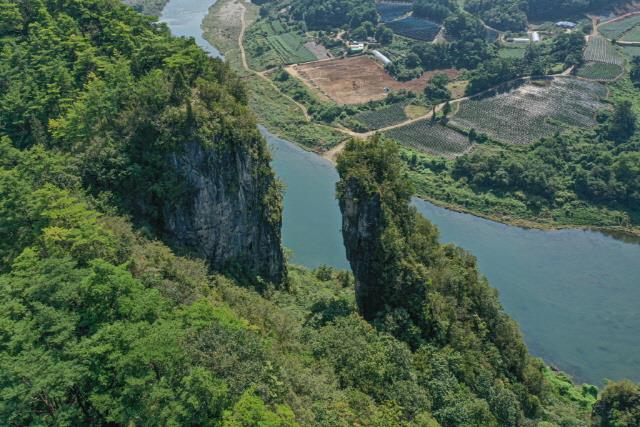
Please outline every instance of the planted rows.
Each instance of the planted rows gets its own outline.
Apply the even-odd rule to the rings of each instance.
[[[470,149],[473,144],[469,141],[468,137],[454,130],[440,124],[432,122],[429,118],[401,127],[385,132],[385,135],[393,139],[404,146],[427,153],[449,157],[462,154]]]
[[[620,76],[623,71],[622,67],[618,65],[598,62],[589,62],[578,69],[577,76],[593,80],[604,81],[609,81],[614,80]]]
[[[609,23],[602,24],[599,28],[599,32],[604,36],[609,39],[618,39],[637,25],[640,24],[640,15],[634,15],[618,21]]]
[[[412,4],[410,3],[383,2],[377,4],[376,8],[382,22],[386,23],[397,19],[412,11]]]
[[[595,36],[588,43],[584,53],[584,60],[587,62],[599,62],[609,64],[620,65],[621,67],[624,63],[624,60],[615,47],[611,42],[603,37]]]
[[[301,37],[295,33],[286,33],[284,34],[266,37],[268,41],[271,45],[278,53],[283,63],[287,64],[305,62],[316,60],[315,55],[303,45],[307,42]]]
[[[626,32],[623,36],[621,40],[631,42],[640,42],[640,26],[637,25],[630,30]]]
[[[550,135],[562,128],[556,121],[566,125],[579,126],[591,126],[597,124],[594,117],[597,110],[604,106],[601,100],[607,93],[606,87],[598,83],[568,78],[562,78],[544,82],[545,84],[529,83],[509,92],[470,100],[461,103],[458,111],[452,119],[452,123],[460,127],[485,133],[495,139],[505,142],[525,145]]]
[[[353,118],[359,122],[367,128],[367,130],[375,130],[394,125],[408,119],[405,110],[406,103],[403,102],[390,105],[376,110],[363,111],[354,115]]]
[[[387,26],[393,30],[396,34],[413,39],[425,41],[432,41],[440,30],[440,27],[435,23],[431,21],[410,16],[399,20],[389,22]]]

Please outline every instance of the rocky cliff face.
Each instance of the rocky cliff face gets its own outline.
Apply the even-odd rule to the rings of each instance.
[[[382,252],[379,247],[381,243],[381,235],[384,229],[384,218],[380,196],[376,194],[371,197],[358,197],[363,192],[360,184],[356,179],[351,179],[346,182],[338,202],[342,213],[342,231],[347,257],[354,274],[356,301],[364,318],[371,321],[384,307],[382,296],[385,292],[384,286],[378,273],[379,267],[384,265],[384,260],[378,259]]]
[[[238,276],[258,277],[275,284],[282,284],[286,276],[286,270],[281,242],[281,210],[280,195],[274,175],[269,166],[269,156],[266,149],[266,143],[256,134],[256,140],[241,144],[226,144],[220,147],[205,147],[197,142],[187,143],[181,151],[170,156],[171,163],[187,182],[190,191],[179,205],[166,205],[164,209],[165,228],[178,243],[194,248],[207,258],[213,269],[231,272]]]

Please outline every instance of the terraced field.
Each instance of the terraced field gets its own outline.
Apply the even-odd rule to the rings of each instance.
[[[627,32],[631,30],[636,26],[640,24],[640,15],[633,15],[628,17],[614,22],[606,23],[602,24],[599,28],[599,32],[605,37],[609,39],[618,39],[622,36]]]
[[[470,150],[473,145],[466,136],[452,129],[437,123],[432,122],[429,118],[408,125],[385,132],[385,135],[402,145],[410,148],[431,154],[452,157],[462,154]]]
[[[424,41],[432,41],[440,30],[439,25],[431,21],[410,16],[399,20],[388,22],[387,26],[393,30],[397,34],[412,39]]]
[[[609,64],[620,65],[621,67],[624,63],[624,59],[618,52],[615,46],[608,40],[603,37],[595,36],[588,43],[584,53],[584,60],[587,62],[599,62]]]
[[[625,33],[624,34],[621,39],[622,41],[633,42],[640,42],[640,25],[637,25]]]
[[[585,64],[578,69],[576,74],[580,77],[600,81],[611,81],[616,79],[622,74],[624,65],[624,58],[618,51],[616,47],[612,42],[601,36],[596,36],[591,38],[585,50],[583,57]]]
[[[376,5],[376,8],[380,16],[381,22],[386,23],[392,21],[401,17],[412,11],[412,3],[385,2],[381,2]]]
[[[561,124],[573,126],[592,126],[596,124],[594,116],[597,110],[606,106],[602,101],[608,91],[602,84],[571,78],[556,78],[556,80],[524,84],[517,88],[507,92],[465,101],[461,103],[457,112],[452,118],[451,123],[465,129],[474,129],[502,142],[525,145],[552,134],[561,129]]]
[[[623,49],[624,54],[631,58],[635,57],[636,56],[640,56],[640,46],[624,46]]]
[[[589,62],[579,68],[576,74],[579,77],[599,81],[612,81],[619,77],[623,73],[623,68],[618,65],[599,62]]]
[[[353,118],[365,126],[367,130],[375,130],[394,125],[402,122],[408,119],[408,118],[405,112],[406,102],[400,102],[398,103],[392,104],[376,110],[363,111],[353,116]]]
[[[251,67],[255,69],[260,70],[271,68],[282,65],[313,61],[317,59],[316,55],[304,45],[308,43],[308,40],[279,21],[275,20],[271,21],[261,20],[250,27],[245,36],[245,49],[247,50]]]

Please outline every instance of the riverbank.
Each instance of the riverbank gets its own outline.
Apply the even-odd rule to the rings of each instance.
[[[211,7],[203,25],[205,39],[222,50],[230,66],[243,75],[249,90],[250,104],[258,119],[271,132],[279,137],[295,142],[306,150],[317,154],[330,161],[335,162],[347,138],[355,136],[340,129],[310,120],[306,108],[282,90],[265,74],[251,70],[242,47],[244,32],[259,18],[259,6],[237,0],[219,0]],[[640,227],[624,225],[634,223],[635,219],[626,212],[595,206],[580,200],[574,200],[555,208],[532,209],[526,197],[501,196],[491,193],[479,193],[442,174],[438,174],[428,169],[419,171],[412,167],[411,178],[416,188],[418,197],[445,208],[502,223],[525,228],[551,230],[576,228],[595,230],[615,235],[622,234],[635,238],[640,236]],[[451,162],[408,150],[407,158],[417,155],[419,159],[427,158],[426,162]]]

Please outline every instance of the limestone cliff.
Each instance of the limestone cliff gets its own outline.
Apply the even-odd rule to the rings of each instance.
[[[379,297],[385,293],[385,284],[381,282],[381,278],[378,273],[379,267],[383,265],[384,260],[378,259],[378,255],[382,253],[378,247],[381,243],[381,236],[385,224],[383,212],[379,195],[375,194],[370,197],[360,197],[362,193],[361,183],[356,179],[352,178],[344,182],[339,203],[342,214],[342,231],[347,257],[356,279],[355,288],[356,301],[364,319],[371,320],[384,308],[383,298]]]
[[[279,284],[284,281],[286,270],[281,242],[281,201],[275,178],[269,166],[269,157],[264,140],[256,133],[253,140],[238,144],[226,144],[220,147],[205,147],[198,142],[187,143],[182,150],[171,155],[171,164],[184,178],[190,190],[182,203],[166,205],[164,211],[165,228],[177,242],[195,249],[206,258],[214,269],[233,272],[237,275],[249,277],[257,276],[272,283]]]

